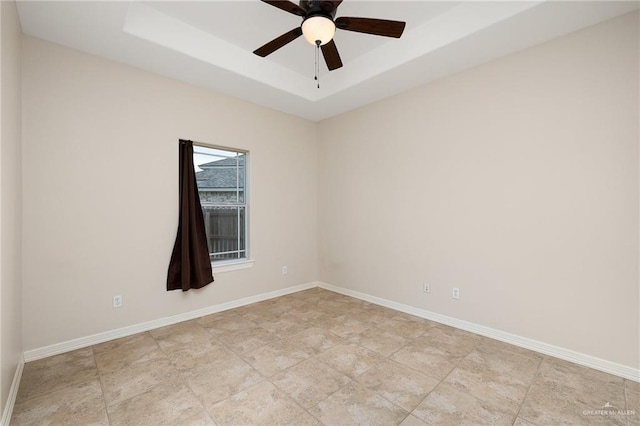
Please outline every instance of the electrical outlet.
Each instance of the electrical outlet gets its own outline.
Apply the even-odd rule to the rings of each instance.
[[[287,266],[283,266],[282,269],[282,274],[284,275],[288,274],[288,268]]]
[[[429,283],[425,282],[423,284],[423,292],[425,293],[429,293],[431,292],[431,288]]]
[[[459,288],[453,288],[452,293],[452,297],[455,299],[459,299],[460,297],[460,292]]]
[[[122,297],[121,295],[114,295],[112,301],[112,307],[114,308],[118,308],[122,307],[123,302]]]

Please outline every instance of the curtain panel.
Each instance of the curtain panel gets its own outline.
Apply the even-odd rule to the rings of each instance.
[[[177,235],[169,265],[167,280],[167,291],[178,290],[186,291],[201,288],[214,281],[207,242],[203,213],[199,197],[193,160],[193,141],[180,139],[179,147],[179,219]]]

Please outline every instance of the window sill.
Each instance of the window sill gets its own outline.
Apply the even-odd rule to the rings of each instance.
[[[255,261],[248,259],[241,259],[243,260],[234,261],[216,262],[212,262],[212,268],[214,273],[222,273],[227,272],[244,269],[252,268]]]

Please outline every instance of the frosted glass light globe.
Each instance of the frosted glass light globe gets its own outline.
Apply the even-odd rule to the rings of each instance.
[[[316,41],[320,39],[320,45],[324,45],[330,41],[331,41],[335,33],[336,28],[334,22],[325,16],[318,15],[307,18],[302,24],[302,30],[304,38],[312,45],[316,45]]]

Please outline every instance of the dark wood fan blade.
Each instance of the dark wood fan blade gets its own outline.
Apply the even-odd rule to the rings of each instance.
[[[329,70],[330,71],[337,69],[342,67],[343,65],[334,40],[332,40],[321,47],[321,49],[326,63]]]
[[[406,22],[366,18],[344,17],[340,17],[335,20],[336,27],[345,30],[383,36],[400,38],[404,30]]]
[[[306,15],[306,11],[298,5],[289,1],[266,0],[262,0],[263,2],[271,5],[285,11],[302,17]]]
[[[254,51],[253,53],[259,56],[264,57],[270,54],[296,39],[302,35],[302,29],[298,27],[286,33],[267,43]]]

